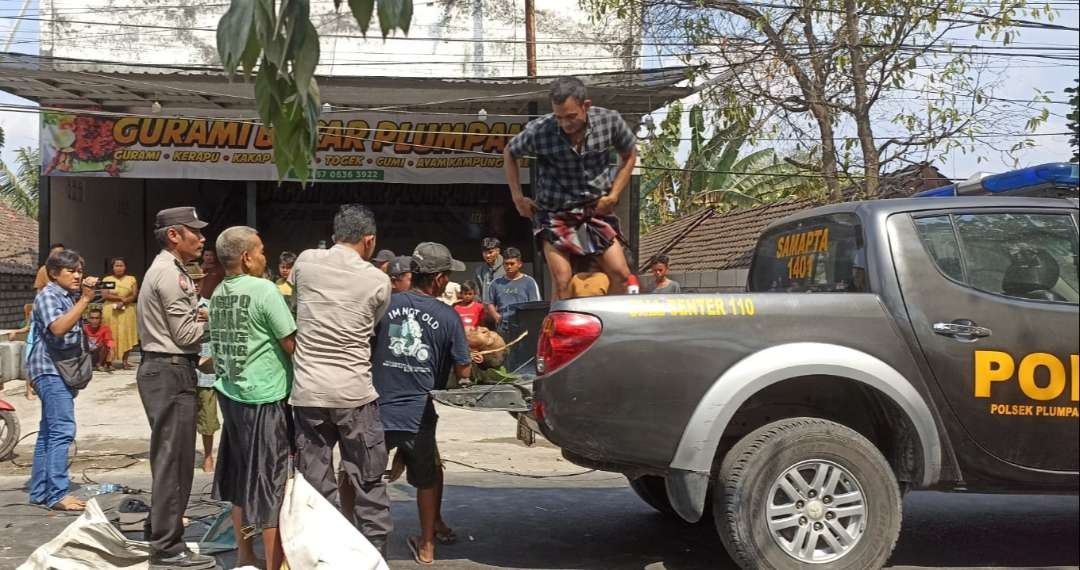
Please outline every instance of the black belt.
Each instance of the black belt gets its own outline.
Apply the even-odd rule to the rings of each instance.
[[[142,355],[144,359],[156,359],[167,360],[172,364],[189,364],[196,365],[199,358],[199,354],[179,354],[148,352],[143,352]]]

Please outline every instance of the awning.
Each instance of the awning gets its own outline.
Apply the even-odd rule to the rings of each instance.
[[[150,112],[154,102],[160,103],[166,116],[169,109],[213,109],[215,115],[251,114],[254,108],[254,82],[240,79],[230,82],[223,74],[200,67],[141,65],[100,67],[91,61],[51,58],[3,52],[0,56],[0,89],[44,106],[79,108],[123,112]],[[492,114],[528,114],[530,102],[536,102],[542,113],[547,109],[547,85],[551,78],[507,78],[478,80],[368,76],[326,76],[318,78],[322,100],[336,108],[363,110],[407,110],[474,114],[483,109]],[[687,68],[679,66],[654,69],[604,73],[580,76],[589,88],[590,97],[596,105],[618,110],[634,125],[643,115],[693,93],[695,88],[687,86]]]

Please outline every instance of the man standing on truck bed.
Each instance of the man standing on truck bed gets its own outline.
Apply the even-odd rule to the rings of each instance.
[[[624,293],[630,272],[625,256],[618,242],[621,237],[618,219],[613,213],[623,191],[628,186],[636,160],[636,137],[617,111],[592,106],[583,83],[578,78],[562,77],[553,82],[550,93],[553,113],[533,121],[506,146],[504,167],[515,206],[521,216],[533,219],[534,234],[543,240],[543,250],[555,288],[555,300],[570,298],[571,256],[598,256],[603,270],[610,278],[612,293]],[[538,170],[532,199],[523,195],[517,159],[534,155]]]

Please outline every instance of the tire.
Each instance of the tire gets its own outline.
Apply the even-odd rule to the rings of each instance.
[[[820,570],[860,570],[884,567],[899,536],[902,515],[900,489],[888,462],[874,445],[858,433],[840,424],[816,418],[790,418],[766,425],[741,439],[723,458],[713,496],[715,526],[730,556],[743,569],[782,570],[811,567]]]
[[[7,459],[14,449],[19,440],[20,434],[20,427],[18,418],[13,412],[7,411],[0,411],[0,460]]]
[[[634,479],[628,478],[631,489],[647,504],[659,512],[674,517],[678,517],[671,505],[666,493],[665,478],[653,475],[645,475]]]

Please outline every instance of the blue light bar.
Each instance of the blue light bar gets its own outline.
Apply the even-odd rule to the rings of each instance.
[[[1065,163],[1051,163],[1017,170],[987,177],[980,181],[982,188],[991,193],[998,193],[1047,185],[1055,187],[1075,187],[1080,185],[1080,176],[1078,176],[1078,165]]]
[[[996,194],[1052,188],[1069,188],[1076,189],[1080,184],[1080,169],[1077,164],[1063,163],[1049,163],[989,176],[975,182],[948,185],[915,194],[916,197],[935,197],[965,195]]]

